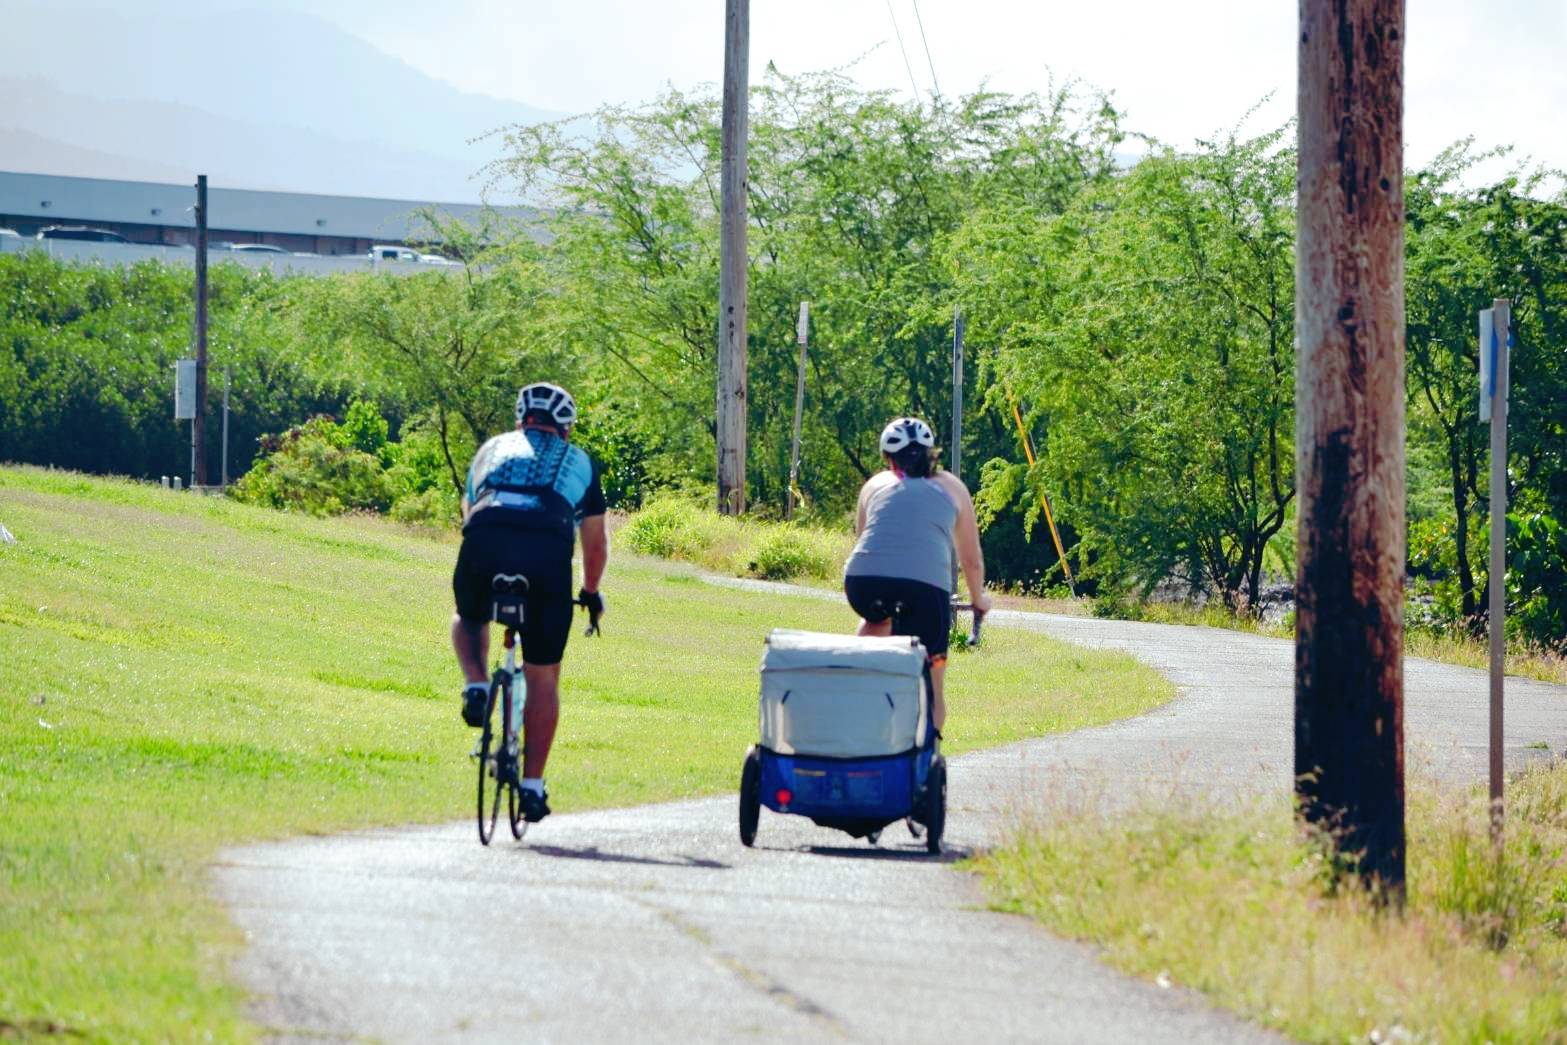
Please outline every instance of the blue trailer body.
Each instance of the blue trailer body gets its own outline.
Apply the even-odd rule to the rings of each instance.
[[[833,820],[876,821],[878,827],[910,815],[934,755],[930,745],[901,754],[871,758],[846,759],[777,754],[761,747],[761,803],[775,812],[804,815],[820,823]]]

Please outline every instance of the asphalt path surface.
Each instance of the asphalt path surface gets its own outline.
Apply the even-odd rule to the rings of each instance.
[[[1103,966],[1089,947],[1055,938],[1025,919],[988,912],[978,884],[949,864],[1001,839],[1019,810],[1185,793],[1204,802],[1287,790],[1291,775],[1293,646],[1286,641],[1211,629],[996,611],[988,625],[1029,628],[1084,645],[1125,650],[1168,675],[1180,688],[1172,704],[1134,719],[951,759],[946,855],[934,859],[899,824],[888,828],[879,847],[764,810],[756,849],[738,844],[735,797],[550,817],[518,845],[508,838],[481,849],[471,822],[254,845],[225,851],[215,869],[216,888],[249,943],[234,972],[253,993],[252,1015],[275,1040],[715,1041],[737,1039],[1271,1042],[1273,1035],[1209,1007],[1192,992],[1131,979]],[[1415,770],[1455,784],[1484,779],[1487,693],[1484,673],[1411,660],[1405,665],[1408,756]],[[1507,748],[1509,766],[1567,751],[1567,688],[1509,678]]]

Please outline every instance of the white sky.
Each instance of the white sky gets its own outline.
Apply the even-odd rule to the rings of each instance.
[[[949,95],[970,91],[984,81],[1010,92],[1043,89],[1054,78],[1077,77],[1112,91],[1130,126],[1178,145],[1235,125],[1250,107],[1270,92],[1274,98],[1247,127],[1262,132],[1294,114],[1297,0],[1099,0],[1085,4],[1045,0],[920,0],[919,7],[940,87]],[[682,87],[720,79],[722,66],[723,0],[291,0],[427,72],[460,87],[575,113],[606,103],[644,101],[669,82]],[[1417,165],[1460,136],[1474,134],[1482,146],[1512,143],[1537,160],[1567,169],[1567,0],[1407,0],[1406,157]],[[875,48],[856,68],[865,85],[911,91],[910,78],[892,30],[895,15],[920,91],[930,90],[931,72],[910,1],[881,0],[752,0],[751,78],[758,80],[769,59],[791,73],[842,65]]]

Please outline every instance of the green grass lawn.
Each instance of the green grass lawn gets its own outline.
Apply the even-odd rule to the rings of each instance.
[[[77,1031],[96,1039],[246,1038],[242,992],[227,979],[226,963],[241,941],[209,893],[208,865],[221,846],[243,840],[471,815],[471,735],[458,716],[457,674],[446,640],[455,539],[415,534],[376,519],[305,519],[139,484],[28,469],[0,469],[0,520],[18,540],[0,547],[0,1031]],[[573,637],[567,656],[561,729],[549,769],[552,802],[560,812],[728,791],[756,729],[756,669],[764,636],[772,626],[848,631],[854,620],[846,606],[713,588],[678,564],[620,556],[610,562],[604,638]],[[1122,655],[1082,651],[1025,632],[992,629],[982,650],[953,658],[949,753],[1143,712],[1174,694],[1166,681]]]

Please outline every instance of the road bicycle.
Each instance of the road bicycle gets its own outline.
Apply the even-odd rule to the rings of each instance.
[[[521,813],[521,786],[520,765],[523,713],[526,700],[526,680],[517,661],[519,632],[525,624],[525,608],[529,582],[524,575],[496,574],[492,581],[493,598],[491,620],[504,626],[504,659],[492,675],[482,728],[470,757],[477,763],[477,817],[480,842],[489,846],[497,826],[503,794],[506,800],[508,820],[513,837],[521,841],[528,826]],[[601,635],[599,618],[583,600],[572,600],[572,604],[589,610],[590,620],[586,636]],[[501,728],[498,734],[493,724],[497,705],[501,710]]]

